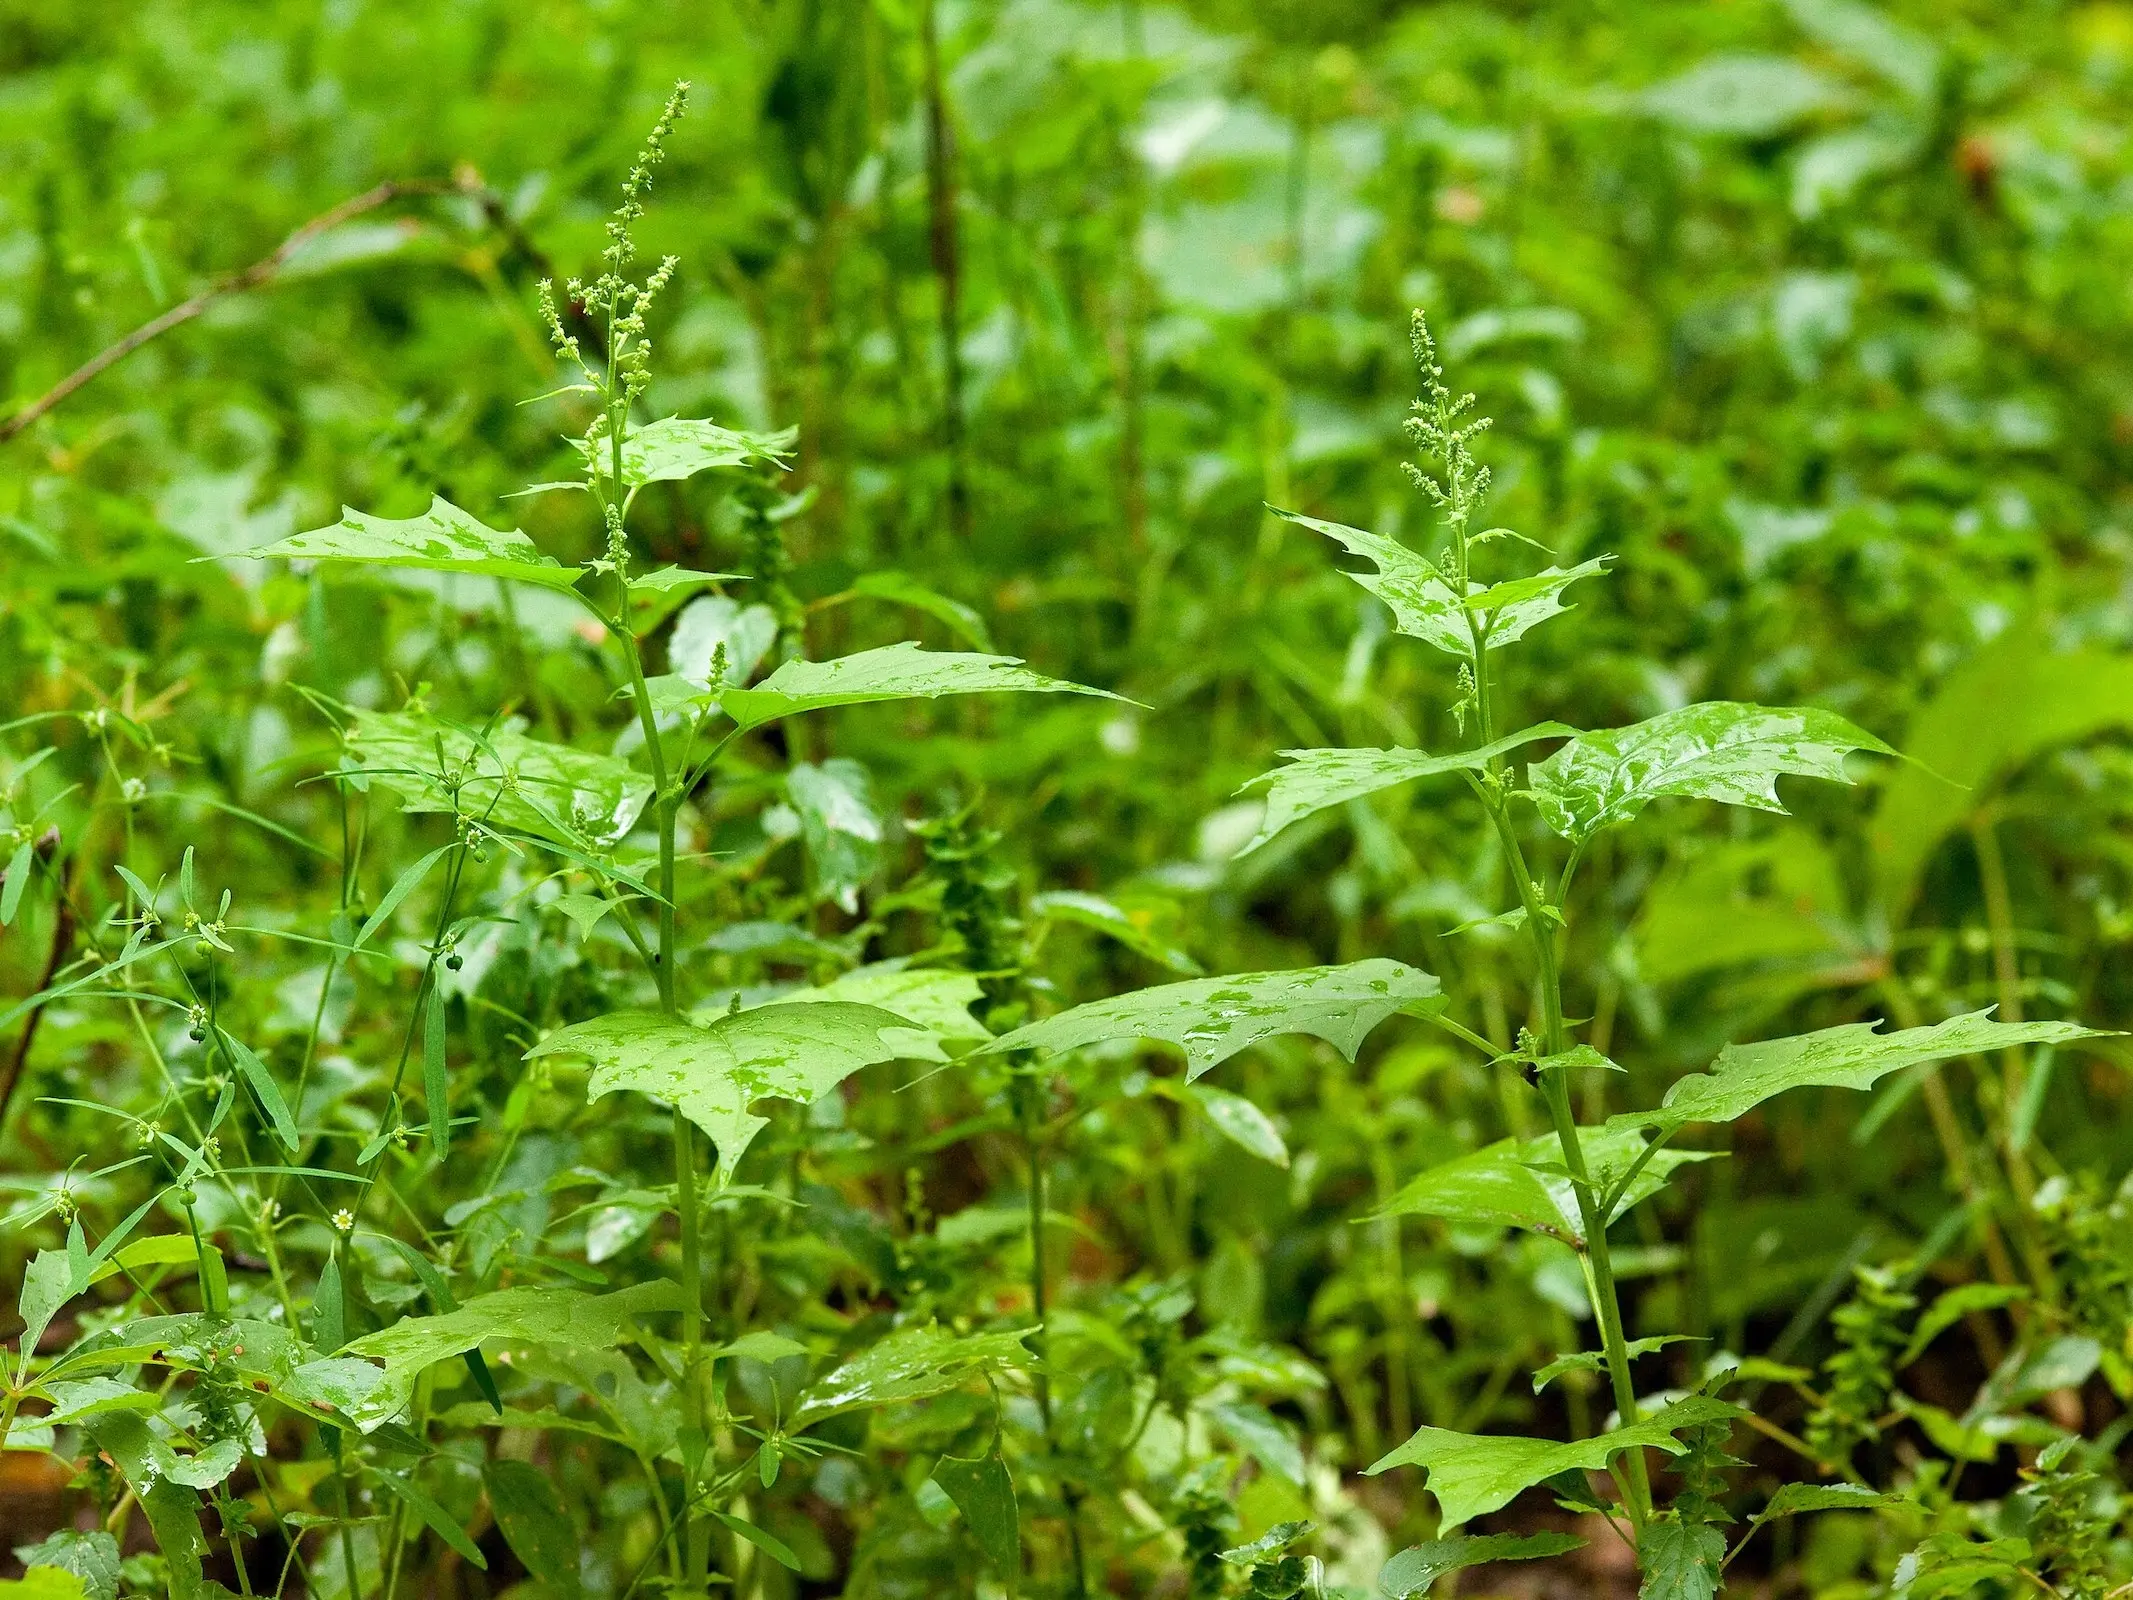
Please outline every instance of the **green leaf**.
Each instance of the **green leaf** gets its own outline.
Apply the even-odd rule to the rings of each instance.
[[[1577,1245],[1583,1242],[1581,1211],[1556,1138],[1548,1134],[1524,1141],[1505,1139],[1418,1175],[1386,1202],[1377,1215],[1427,1215],[1462,1224],[1521,1228]],[[1594,1187],[1602,1194],[1612,1189],[1643,1153],[1647,1141],[1634,1126],[1581,1129],[1580,1143]],[[1609,1218],[1610,1223],[1664,1187],[1671,1173],[1683,1165],[1712,1158],[1713,1153],[1662,1149],[1649,1157]]]
[[[847,758],[832,758],[818,765],[800,762],[787,774],[786,795],[799,820],[809,868],[810,888],[818,900],[831,900],[849,914],[858,910],[858,891],[872,878],[880,863],[884,828],[874,797],[870,775],[861,763]]]
[[[91,1286],[123,1271],[132,1272],[147,1267],[195,1263],[198,1258],[197,1243],[190,1234],[166,1234],[143,1238],[127,1244],[91,1271],[88,1282]]]
[[[4,885],[0,885],[0,926],[12,925],[30,877],[35,843],[34,838],[25,838],[18,845],[10,857],[4,876]]]
[[[996,1453],[976,1460],[943,1455],[937,1463],[931,1478],[955,1504],[979,1547],[995,1570],[1011,1584],[1018,1578],[1021,1566],[1018,1508],[1012,1480],[1004,1460]]]
[[[1248,1543],[1219,1551],[1218,1558],[1225,1563],[1238,1566],[1254,1566],[1269,1557],[1277,1555],[1313,1531],[1315,1524],[1304,1520],[1292,1520],[1278,1523]]]
[[[1722,1565],[1726,1554],[1726,1539],[1720,1530],[1702,1522],[1684,1521],[1670,1514],[1647,1523],[1639,1536],[1637,1555],[1642,1578],[1638,1600],[1713,1600],[1719,1591]]]
[[[1862,1485],[1847,1483],[1823,1484],[1792,1482],[1781,1486],[1766,1505],[1750,1519],[1752,1528],[1791,1515],[1830,1510],[1861,1510],[1902,1503],[1902,1497],[1877,1491]]]
[[[924,1398],[958,1388],[981,1373],[1002,1366],[1026,1364],[1030,1357],[1022,1343],[1032,1329],[959,1336],[930,1325],[896,1331],[864,1353],[841,1365],[804,1392],[790,1428],[795,1432],[847,1411]]]
[[[789,661],[754,688],[729,690],[716,699],[720,709],[743,729],[812,710],[885,701],[1004,691],[1089,694],[1117,700],[1123,697],[1039,674],[1023,666],[1019,658],[971,653],[929,652],[908,641],[823,662]]]
[[[438,987],[432,982],[424,1006],[424,1085],[430,1142],[436,1158],[442,1162],[449,1153],[450,1123],[446,1001]]]
[[[1550,568],[1539,574],[1488,587],[1472,582],[1462,598],[1435,564],[1397,541],[1359,529],[1270,507],[1276,516],[1325,535],[1376,566],[1377,572],[1345,574],[1386,603],[1393,613],[1396,631],[1471,661],[1477,631],[1489,647],[1514,642],[1540,622],[1569,609],[1561,601],[1561,592],[1571,583],[1602,572],[1609,557],[1595,557],[1572,569]]]
[[[691,601],[678,615],[666,649],[669,671],[701,691],[710,688],[712,669],[721,646],[724,650],[726,663],[725,685],[743,686],[777,639],[778,623],[775,612],[765,604],[745,605],[727,596],[708,596]]]
[[[628,490],[650,482],[682,480],[706,470],[741,466],[754,462],[781,462],[793,453],[798,431],[789,429],[773,434],[757,434],[723,428],[705,420],[671,417],[628,429],[622,447],[622,482]],[[571,440],[594,477],[611,477],[613,468],[612,444],[606,439],[588,440],[581,437]]]
[[[912,1045],[910,1021],[876,1006],[827,1001],[769,1005],[716,1018],[702,1025],[651,1013],[614,1013],[562,1029],[527,1051],[527,1059],[560,1054],[587,1055],[595,1065],[587,1087],[590,1099],[621,1089],[647,1094],[676,1106],[712,1139],[717,1149],[719,1183],[728,1183],[743,1153],[767,1119],[748,1110],[758,1099],[777,1098],[811,1104],[862,1067],[904,1057]]]
[[[1262,847],[1293,823],[1328,807],[1358,800],[1387,788],[1432,775],[1461,770],[1479,771],[1496,757],[1537,739],[1575,736],[1575,730],[1553,722],[1539,724],[1475,749],[1437,756],[1410,749],[1339,749],[1285,750],[1279,753],[1292,764],[1264,774],[1241,787],[1240,794],[1266,785],[1266,811],[1256,835],[1237,853],[1240,857]]]
[[[1049,891],[1035,896],[1030,906],[1034,915],[1055,922],[1067,922],[1097,930],[1155,963],[1182,975],[1197,976],[1205,970],[1189,953],[1158,936],[1154,930],[1156,918],[1152,908],[1141,906],[1125,907],[1103,897],[1079,891]]]
[[[1381,1571],[1378,1582],[1387,1600],[1410,1600],[1426,1594],[1438,1578],[1450,1572],[1493,1562],[1548,1558],[1584,1548],[1585,1540],[1559,1532],[1527,1535],[1503,1534],[1475,1536],[1457,1535],[1412,1547],[1393,1556]]]
[[[1304,1033],[1326,1040],[1352,1062],[1369,1032],[1394,1012],[1428,1016],[1443,1007],[1441,987],[1435,976],[1384,957],[1344,965],[1196,979],[1096,1001],[1025,1026],[990,1043],[980,1055],[1035,1049],[1063,1051],[1116,1041],[1156,1038],[1185,1051],[1190,1081],[1251,1045],[1281,1034]]]
[[[650,796],[650,783],[620,759],[532,738],[515,718],[494,726],[482,738],[426,713],[357,711],[346,734],[348,749],[358,768],[403,800],[405,810],[415,813],[451,813],[455,807],[449,783],[458,784],[457,810],[491,825],[561,841],[612,842],[628,831]]]
[[[245,557],[326,560],[469,574],[527,582],[559,590],[572,590],[583,569],[564,566],[541,552],[523,532],[494,530],[440,497],[434,497],[427,511],[417,517],[397,520],[377,517],[345,507],[342,522],[241,552]]]
[[[2029,1292],[2024,1286],[1982,1282],[1962,1285],[1944,1291],[1918,1320],[1909,1342],[1895,1364],[1899,1368],[1908,1367],[1920,1357],[1940,1333],[1974,1312],[1999,1308],[2027,1299]]]
[[[1576,1352],[1559,1356],[1534,1373],[1532,1379],[1532,1390],[1537,1395],[1555,1378],[1572,1371],[1599,1372],[1605,1368],[1606,1358],[1601,1352]],[[1694,1342],[1692,1336],[1670,1335],[1635,1339],[1627,1342],[1625,1351],[1632,1358],[1655,1352],[1675,1342]]]
[[[116,1584],[108,1591],[91,1589],[78,1573],[56,1566],[31,1567],[20,1580],[0,1580],[0,1600],[80,1600],[92,1596],[116,1596]]]
[[[1703,1396],[1689,1396],[1638,1422],[1583,1441],[1564,1443],[1528,1438],[1470,1435],[1427,1426],[1366,1470],[1372,1476],[1399,1466],[1418,1465],[1428,1470],[1427,1486],[1439,1501],[1443,1529],[1449,1530],[1509,1503],[1520,1491],[1567,1470],[1602,1470],[1615,1455],[1634,1447],[1653,1447],[1678,1456],[1685,1448],[1672,1437],[1673,1430],[1727,1421],[1741,1414],[1737,1407]]]
[[[67,1251],[45,1250],[38,1252],[26,1268],[18,1302],[17,1315],[24,1324],[18,1343],[19,1358],[18,1371],[25,1373],[41,1339],[59,1309],[77,1292],[73,1284],[74,1266]]]
[[[349,1413],[366,1430],[399,1411],[411,1397],[416,1379],[431,1364],[476,1350],[489,1339],[597,1350],[612,1347],[636,1319],[681,1308],[681,1290],[669,1280],[652,1279],[610,1294],[597,1296],[561,1287],[520,1285],[469,1299],[451,1312],[426,1317],[402,1319],[346,1345],[346,1356],[383,1363],[383,1381]]]
[[[1852,1023],[1788,1038],[1724,1048],[1707,1074],[1691,1074],[1674,1083],[1658,1110],[1614,1116],[1608,1126],[1678,1127],[1697,1122],[1731,1122],[1780,1092],[1802,1087],[1837,1087],[1864,1091],[1887,1074],[1917,1064],[2033,1043],[2060,1043],[2105,1035],[2073,1023],[2050,1021],[2002,1023],[1984,1010],[1947,1019],[1941,1023],[1883,1034],[1873,1022]]]
[[[1304,1453],[1291,1432],[1263,1406],[1245,1401],[1203,1402],[1200,1409],[1232,1442],[1251,1455],[1265,1469],[1301,1489],[1307,1479]]]
[[[1814,114],[1848,105],[1853,97],[1841,83],[1787,56],[1743,54],[1714,56],[1639,92],[1633,103],[1646,114],[1688,133],[1751,139],[1771,138]]]
[[[756,1330],[710,1351],[712,1359],[741,1358],[769,1362],[810,1354],[810,1347],[798,1341],[766,1330]]]
[[[380,1469],[376,1477],[452,1550],[478,1569],[487,1570],[486,1558],[458,1520],[426,1492],[412,1476]]]
[[[420,858],[398,876],[358,932],[351,947],[360,950],[375,932],[384,926],[398,906],[424,881],[434,866],[456,847],[445,845],[432,850]]]
[[[79,1591],[90,1600],[116,1600],[120,1579],[120,1551],[114,1535],[100,1529],[89,1533],[65,1528],[34,1544],[18,1548],[15,1553],[34,1579],[39,1569],[66,1572],[79,1580]]]
[[[253,1093],[282,1146],[293,1154],[299,1149],[298,1131],[294,1119],[278,1086],[263,1061],[243,1042],[227,1032],[218,1028],[222,1040],[239,1073]]]
[[[508,1546],[535,1578],[569,1597],[581,1595],[578,1532],[548,1475],[528,1462],[503,1457],[485,1462],[481,1473],[496,1523]]]
[[[758,1525],[746,1521],[712,1506],[709,1513],[738,1536],[766,1553],[781,1565],[792,1571],[800,1571],[801,1565],[799,1557],[784,1543]]]
[[[1860,749],[1893,756],[1891,747],[1832,712],[1814,708],[1776,709],[1731,702],[1705,702],[1674,710],[1633,726],[1581,734],[1528,771],[1532,797],[1546,824],[1565,838],[1581,842],[1602,828],[1632,820],[1650,800],[1662,796],[1696,797],[1782,813],[1775,780],[1787,773],[1849,783],[1844,757]]]
[[[996,651],[985,617],[974,608],[925,586],[906,572],[891,570],[870,572],[852,581],[852,594],[899,604],[935,618],[966,643],[985,653]]]
[[[1214,1127],[1226,1137],[1260,1159],[1286,1169],[1290,1164],[1290,1153],[1276,1125],[1257,1105],[1247,1098],[1203,1084],[1193,1084],[1190,1092]]]
[[[170,1600],[194,1600],[208,1592],[202,1572],[207,1546],[199,1518],[200,1504],[195,1492],[171,1480],[174,1452],[152,1432],[141,1414],[114,1411],[90,1422],[86,1427],[99,1449],[113,1461],[135,1493],[166,1564],[166,1579]]]
[[[912,968],[904,958],[894,958],[852,970],[824,985],[778,994],[768,1004],[782,1005],[833,1002],[868,1006],[893,1013],[912,1025],[908,1031],[882,1033],[882,1045],[895,1048],[898,1059],[948,1062],[945,1044],[985,1043],[993,1037],[968,1009],[984,994],[980,982],[966,971],[938,968]]]

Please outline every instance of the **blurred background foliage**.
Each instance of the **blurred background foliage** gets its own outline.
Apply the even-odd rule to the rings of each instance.
[[[1524,1018],[1523,966],[1490,918],[1509,902],[1463,803],[1436,792],[1333,811],[1233,867],[1258,806],[1233,794],[1284,746],[1447,742],[1449,689],[1274,503],[1430,543],[1429,514],[1399,475],[1408,307],[1427,309],[1458,386],[1478,390],[1498,489],[1487,514],[1571,560],[1612,552],[1618,574],[1532,643],[1509,717],[1608,727],[1700,697],[1830,705],[1908,752],[1858,793],[1796,791],[1800,821],[1677,809],[1600,854],[1571,999],[1647,1097],[1729,1037],[1888,1013],[1913,1022],[1979,1004],[2121,1026],[2133,1019],[2133,499],[2132,5],[1762,0],[1468,4],[838,0],[4,3],[0,5],[0,392],[25,405],[98,350],[382,180],[432,184],[310,238],[266,286],[220,298],[0,446],[0,705],[11,716],[109,703],[152,709],[168,758],[139,823],[170,857],[192,840],[257,899],[331,891],[306,857],[215,804],[328,838],[324,726],[290,685],[384,706],[418,683],[467,716],[509,698],[554,737],[605,740],[609,671],[563,612],[461,582],[358,587],[211,559],[358,508],[408,516],[436,494],[579,558],[599,537],[571,497],[504,498],[568,467],[560,433],[582,429],[533,314],[535,280],[592,270],[614,181],[674,78],[697,85],[641,236],[681,265],[656,317],[654,411],[800,431],[792,472],[726,501],[702,481],[648,492],[637,516],[647,558],[755,573],[818,658],[897,636],[911,615],[849,584],[888,568],[975,609],[924,617],[934,646],[977,638],[1143,704],[957,704],[917,718],[847,718],[790,757],[863,762],[891,827],[841,870],[882,902],[924,859],[904,820],[975,799],[1017,889],[1099,891],[1213,972],[1392,954],[1433,970],[1506,1041]],[[1351,1071],[1292,1040],[1231,1069],[1299,1154],[1280,1172],[1142,1094],[1107,1104],[1068,1150],[1055,1204],[1083,1220],[1068,1292],[1092,1299],[1136,1273],[1186,1273],[1206,1318],[1302,1348],[1333,1380],[1308,1419],[1353,1467],[1421,1421],[1469,1428],[1543,1407],[1505,1382],[1585,1313],[1565,1261],[1349,1222],[1418,1165],[1495,1137],[1522,1114],[1484,1070],[1411,1029]],[[1774,1109],[1645,1218],[1651,1318],[1805,1360],[1849,1264],[1926,1236],[1951,1202],[1950,1156],[2024,1116],[2043,1168],[2117,1183],[2133,1118],[2119,1072],[2044,1065],[2015,1109],[1991,1072],[1952,1071],[1938,1123],[1902,1078],[1857,1134],[1835,1095]],[[1044,980],[1064,1002],[1161,977],[1158,961],[1060,922],[1045,937]],[[45,944],[34,922],[0,945],[0,987],[35,989]],[[5,1163],[20,1172],[73,1137],[15,1111]],[[97,1042],[80,1019],[37,1054],[51,1076]],[[1008,1180],[929,1156],[943,1197]],[[797,913],[825,940],[855,926],[834,895]],[[577,981],[519,954],[521,985]]]

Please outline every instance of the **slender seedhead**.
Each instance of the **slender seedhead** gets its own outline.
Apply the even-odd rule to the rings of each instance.
[[[1422,464],[1402,463],[1404,471],[1444,514],[1453,534],[1450,576],[1456,587],[1467,581],[1467,527],[1475,509],[1488,494],[1491,471],[1473,459],[1469,442],[1491,425],[1491,419],[1481,416],[1463,424],[1459,420],[1475,405],[1472,392],[1454,397],[1443,381],[1443,373],[1423,311],[1416,309],[1411,316],[1410,342],[1423,383],[1424,397],[1414,402],[1403,429],[1424,455]]]

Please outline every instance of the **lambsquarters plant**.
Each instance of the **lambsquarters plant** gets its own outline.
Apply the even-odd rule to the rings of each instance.
[[[1895,753],[1881,740],[1828,710],[1714,701],[1683,706],[1632,726],[1583,732],[1550,721],[1506,731],[1506,656],[1532,630],[1567,612],[1566,591],[1603,575],[1610,557],[1494,577],[1490,558],[1529,541],[1505,528],[1474,528],[1491,479],[1471,447],[1489,423],[1446,387],[1423,315],[1416,312],[1410,333],[1425,392],[1405,426],[1423,459],[1406,470],[1442,518],[1443,536],[1432,554],[1363,530],[1277,509],[1278,516],[1329,537],[1372,568],[1350,575],[1389,608],[1395,630],[1451,658],[1456,685],[1449,711],[1473,743],[1446,753],[1406,749],[1301,749],[1260,781],[1267,809],[1250,851],[1307,815],[1419,779],[1456,776],[1466,784],[1499,851],[1532,970],[1532,1019],[1507,1053],[1449,1014],[1435,977],[1392,959],[1181,982],[1095,1002],[1022,1027],[984,1047],[990,1051],[1068,1050],[1152,1038],[1182,1047],[1193,1080],[1256,1041],[1284,1032],[1319,1036],[1352,1061],[1368,1032],[1396,1012],[1430,1019],[1525,1078],[1552,1130],[1541,1139],[1507,1139],[1413,1177],[1380,1213],[1535,1232],[1575,1251],[1599,1334],[1600,1350],[1566,1352],[1536,1376],[1536,1388],[1572,1369],[1604,1373],[1615,1411],[1604,1432],[1574,1440],[1467,1434],[1427,1425],[1366,1469],[1372,1475],[1419,1468],[1440,1509],[1439,1538],[1393,1557],[1379,1580],[1386,1596],[1420,1596],[1442,1575],[1477,1563],[1558,1555],[1581,1543],[1567,1534],[1470,1535],[1457,1530],[1543,1484],[1569,1506],[1600,1514],[1635,1551],[1647,1600],[1706,1600],[1722,1590],[1724,1567],[1765,1521],[1811,1510],[1872,1508],[1888,1497],[1860,1481],[1788,1483],[1732,1542],[1721,1502],[1730,1433],[1752,1414],[1721,1393],[1740,1368],[1719,1363],[1695,1392],[1639,1396],[1635,1361],[1673,1341],[1666,1335],[1628,1338],[1609,1231],[1683,1166],[1711,1155],[1675,1145],[1688,1129],[1732,1122],[1784,1091],[1815,1086],[1863,1090],[1903,1068],[2020,1045],[2080,1041],[2095,1032],[2067,1021],[2001,1022],[1983,1010],[1889,1033],[1867,1022],[1725,1048],[1708,1069],[1676,1081],[1658,1106],[1594,1118],[1615,1063],[1577,1037],[1565,1014],[1562,962],[1579,867],[1599,833],[1634,822],[1653,800],[1688,797],[1782,813],[1777,781],[1788,774],[1847,783],[1847,756]],[[1287,1551],[1309,1531],[1293,1523],[1235,1554],[1283,1595],[1315,1582]],[[1803,1447],[1808,1466],[1850,1477],[1848,1465]],[[1654,1482],[1653,1461],[1671,1461],[1676,1485],[1669,1499]],[[1562,844],[1554,860],[1540,856],[1534,819]]]
[[[60,1187],[66,1246],[36,1255],[20,1295],[23,1329],[0,1420],[9,1447],[45,1449],[80,1438],[93,1472],[116,1468],[102,1531],[58,1534],[30,1553],[45,1594],[117,1594],[122,1537],[137,1506],[161,1550],[160,1582],[176,1600],[224,1594],[202,1518],[204,1496],[243,1592],[410,1595],[423,1589],[418,1544],[485,1568],[483,1550],[422,1474],[447,1435],[488,1424],[615,1445],[640,1475],[659,1535],[603,1592],[703,1596],[799,1558],[747,1513],[748,1497],[831,1447],[810,1431],[858,1409],[937,1396],[1028,1360],[1027,1331],[898,1327],[801,1391],[768,1430],[727,1407],[723,1377],[734,1363],[804,1359],[809,1345],[761,1328],[717,1345],[706,1339],[705,1207],[779,1198],[732,1181],[772,1099],[814,1104],[863,1067],[907,1058],[945,1063],[944,1044],[988,1037],[967,1009],[982,993],[972,974],[878,962],[816,987],[698,1007],[682,957],[717,864],[683,859],[676,843],[684,808],[707,797],[727,753],[752,732],[824,708],[995,691],[1090,693],[997,655],[927,651],[909,642],[820,662],[792,658],[750,685],[778,623],[767,607],[711,609],[708,659],[648,675],[643,640],[687,598],[740,578],[633,561],[630,511],[645,486],[780,461],[792,440],[639,415],[651,368],[645,315],[677,263],[633,280],[634,226],[682,102],[677,90],[625,183],[597,278],[542,297],[555,348],[594,415],[576,446],[583,477],[540,488],[583,493],[605,538],[600,558],[573,566],[441,499],[404,521],[360,513],[249,553],[338,569],[403,568],[534,587],[577,604],[617,658],[641,762],[535,738],[513,717],[461,726],[414,698],[396,712],[334,706],[348,756],[330,775],[346,801],[380,789],[444,838],[397,874],[367,917],[357,912],[359,855],[343,828],[341,914],[316,946],[323,970],[316,1013],[293,1084],[239,1036],[240,940],[274,933],[233,921],[231,893],[212,900],[189,848],[171,884],[114,862],[126,894],[100,920],[94,954],[6,1017],[63,999],[114,1003],[156,1068],[161,1104],[123,1113],[142,1152],[78,1181],[141,1168],[156,1178],[146,1199],[99,1234]],[[542,900],[586,935],[609,922],[642,967],[645,1004],[566,1025],[532,1043],[526,1084],[542,1082],[550,1058],[590,1060],[589,1097],[628,1090],[671,1106],[671,1186],[634,1193],[678,1219],[678,1271],[600,1295],[570,1286],[568,1266],[479,1249],[470,1230],[520,1131],[526,1095],[511,1096],[503,1152],[474,1183],[477,1203],[427,1217],[420,1196],[459,1177],[447,980],[482,917],[471,904],[484,874],[521,859],[545,862],[521,893],[567,878],[568,892]],[[398,1046],[359,1150],[301,1121],[337,974],[379,964]],[[552,1481],[535,1463],[476,1451],[489,1514],[524,1567],[554,1594],[583,1593],[578,1535]],[[1015,1494],[996,1456],[940,1463],[932,1478],[1010,1577],[1019,1561]],[[359,1330],[359,1250],[396,1252],[427,1311]],[[70,1301],[122,1274],[135,1292],[85,1338],[47,1358],[39,1342]],[[598,1421],[523,1398],[483,1351],[526,1350],[525,1373],[576,1390],[598,1408]],[[309,1504],[284,1504],[266,1467],[295,1429],[312,1440]],[[401,910],[433,906],[407,985],[379,938]],[[287,1546],[280,1573],[253,1574],[254,1493]],[[172,1066],[148,1014],[180,1013],[204,1059]],[[483,1402],[439,1415],[437,1364],[461,1363]],[[197,1270],[197,1308],[178,1311],[172,1272]],[[175,1234],[142,1228],[158,1208],[183,1220]],[[11,914],[28,873],[10,874]],[[231,1493],[250,1463],[253,1491]]]

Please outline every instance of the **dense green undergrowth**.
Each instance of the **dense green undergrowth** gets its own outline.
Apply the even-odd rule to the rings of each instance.
[[[26,1595],[984,1596],[2102,1596],[2133,1591],[2133,1109],[2126,1104],[2133,680],[2126,7],[1169,7],[993,5],[138,7],[0,7],[0,387],[0,661],[0,1256],[20,1290],[0,1409],[0,1512]],[[169,330],[64,384],[79,363],[161,314]]]

